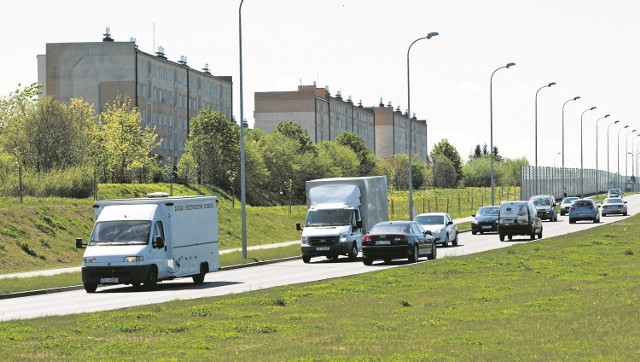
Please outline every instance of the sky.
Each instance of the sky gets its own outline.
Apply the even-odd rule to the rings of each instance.
[[[507,0],[390,0],[243,0],[242,15],[244,117],[253,128],[254,92],[297,90],[298,85],[315,84],[370,107],[382,101],[407,110],[407,53],[410,43],[432,31],[439,36],[417,42],[410,50],[411,113],[427,121],[429,147],[446,138],[465,161],[476,145],[490,144],[492,117],[494,144],[504,158],[526,158],[533,166],[536,162],[536,101],[537,97],[537,165],[542,166],[562,166],[580,168],[592,168],[597,168],[607,170],[607,150],[611,172],[617,172],[620,155],[620,171],[631,175],[634,159],[625,160],[625,152],[640,149],[640,55],[640,3],[629,0],[545,0],[529,1]],[[239,0],[121,1],[100,2],[68,0],[45,1],[24,0],[4,4],[0,19],[3,50],[0,54],[0,98],[17,88],[37,81],[37,55],[45,53],[47,43],[100,41],[107,26],[116,41],[127,41],[134,36],[141,51],[154,53],[160,45],[168,58],[177,62],[183,54],[192,68],[201,69],[206,63],[214,75],[234,77],[234,117],[240,118]],[[493,118],[490,111],[490,74],[511,61],[517,65],[493,73]],[[564,107],[565,153],[561,155],[563,103]],[[582,99],[565,103],[578,95]],[[611,136],[607,148],[607,128]],[[557,85],[542,88],[553,81]]]

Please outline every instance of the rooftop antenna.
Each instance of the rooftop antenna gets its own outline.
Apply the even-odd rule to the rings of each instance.
[[[107,26],[103,35],[104,36],[103,41],[108,42],[113,42],[113,38],[112,40],[110,32],[110,27]]]

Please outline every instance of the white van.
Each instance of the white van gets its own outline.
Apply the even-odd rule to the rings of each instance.
[[[543,230],[542,222],[537,213],[535,205],[530,201],[506,201],[501,203],[498,218],[498,232],[500,241],[504,241],[506,235],[510,241],[514,235],[525,235],[529,236],[531,240],[534,240],[536,235],[541,239]]]
[[[153,289],[159,281],[191,276],[196,284],[203,283],[206,273],[218,270],[219,266],[218,241],[218,204],[216,196],[167,197],[167,194],[153,194],[154,197],[116,200],[96,201],[94,207],[95,224],[88,244],[83,244],[82,239],[76,239],[76,248],[86,248],[83,258],[82,269],[82,279],[85,290],[89,293],[95,292],[99,284],[130,284],[137,287],[143,284],[148,289]]]

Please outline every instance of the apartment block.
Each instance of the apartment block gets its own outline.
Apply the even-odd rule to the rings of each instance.
[[[366,146],[379,158],[385,158],[395,154],[407,153],[408,147],[408,116],[398,111],[394,111],[391,105],[386,107],[382,104],[374,107],[363,107],[361,100],[356,106],[349,96],[345,101],[339,93],[332,97],[327,87],[319,88],[314,85],[300,85],[296,91],[258,92],[254,93],[255,107],[254,116],[255,127],[270,133],[280,122],[292,122],[298,124],[307,131],[313,141],[317,143],[327,140],[333,140],[342,132],[349,131],[358,135],[363,139]],[[411,120],[412,124],[413,141],[412,148],[415,154],[424,162],[427,158],[427,135],[426,120],[417,120],[414,116]]]
[[[153,152],[161,159],[166,160],[173,156],[178,157],[183,153],[189,132],[189,120],[197,115],[202,109],[209,109],[220,112],[232,120],[232,78],[228,76],[213,76],[206,65],[202,70],[196,70],[187,65],[187,59],[183,56],[176,62],[167,59],[161,46],[154,55],[139,50],[134,40],[125,42],[115,42],[107,32],[101,42],[73,43],[46,43],[46,54],[38,56],[38,82],[44,85],[44,94],[51,96],[64,102],[69,102],[71,98],[80,98],[89,103],[93,104],[97,113],[101,112],[107,104],[112,104],[118,97],[131,99],[132,103],[141,113],[143,125],[155,128],[161,142]]]

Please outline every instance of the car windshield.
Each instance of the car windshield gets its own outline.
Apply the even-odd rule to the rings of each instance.
[[[410,232],[410,224],[382,224],[380,225],[374,225],[370,231],[370,234],[401,234]]]
[[[348,225],[351,223],[353,212],[353,210],[349,209],[336,209],[334,210],[312,210],[308,212],[306,223],[307,226],[335,226]]]
[[[550,200],[545,198],[546,199],[542,199],[543,198],[539,199],[534,199],[533,201],[534,205],[539,206],[550,206]]]
[[[442,215],[424,215],[416,217],[415,221],[420,224],[425,225],[443,225],[444,223],[444,216]]]
[[[96,224],[90,238],[89,245],[143,245],[148,244],[151,226],[151,221],[147,220],[119,220],[115,221],[103,221]]]
[[[603,203],[607,204],[618,203],[623,203],[622,199],[618,198],[607,198],[609,199],[605,199]]]
[[[476,214],[478,216],[497,216],[499,211],[499,208],[497,207],[481,207]]]

